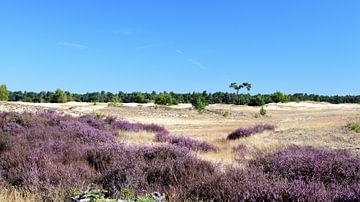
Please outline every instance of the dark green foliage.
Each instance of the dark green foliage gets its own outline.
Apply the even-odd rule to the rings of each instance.
[[[279,91],[276,91],[275,93],[271,95],[271,98],[273,102],[277,103],[281,102],[282,103],[288,102],[288,97]]]
[[[8,101],[9,97],[9,93],[7,89],[7,86],[5,84],[1,84],[3,85],[0,85],[0,101]]]
[[[260,115],[265,116],[267,112],[264,108],[263,105],[260,109]]]
[[[203,95],[199,93],[193,93],[191,101],[192,106],[200,113],[204,111],[207,105],[206,101]]]
[[[140,92],[136,92],[132,93],[130,98],[133,102],[138,103],[147,103],[148,101],[147,99],[146,101],[144,94],[143,94]]]
[[[124,103],[135,102],[145,103],[146,102],[154,101],[158,94],[156,92],[146,93],[135,92],[129,93],[120,92],[116,93],[107,92],[101,91],[103,92],[96,92],[81,94],[72,93],[66,92],[68,101],[70,97],[72,101],[83,102],[112,102],[114,99]],[[205,91],[201,93],[207,104],[214,104],[218,103],[223,104],[235,104],[239,103],[245,105],[258,106],[262,106],[261,98],[264,100],[265,104],[274,102],[278,100],[274,94],[260,94],[252,96],[248,94],[239,94],[237,97],[236,93],[220,92],[210,93]],[[297,94],[287,95],[287,101],[295,102],[306,101],[312,101],[327,102],[335,104],[342,103],[360,103],[360,95],[354,96],[346,95],[348,96],[325,96],[310,94],[295,93]],[[50,102],[54,92],[48,92],[44,91],[37,93],[33,92],[13,91],[9,93],[9,101],[20,101],[40,103],[43,102]],[[191,103],[192,97],[192,93],[177,93],[169,92],[173,99],[173,104],[184,103]],[[272,99],[275,97],[275,101]]]
[[[167,105],[169,106],[175,104],[171,95],[167,93],[161,93],[157,96],[156,96],[155,100],[155,104],[163,105]]]
[[[249,103],[245,101],[241,102],[241,100],[239,96],[239,90],[243,88],[245,88],[249,91],[251,88],[252,87],[250,83],[249,82],[245,82],[241,84],[236,84],[238,83],[235,82],[231,83],[229,87],[232,88],[236,91],[237,100],[236,104],[242,104]]]
[[[52,104],[53,103],[66,103],[67,101],[67,97],[68,97],[63,90],[59,89],[58,88],[52,96],[51,99]]]
[[[260,95],[255,96],[251,97],[249,105],[252,106],[261,106],[265,105],[265,102],[262,96]]]

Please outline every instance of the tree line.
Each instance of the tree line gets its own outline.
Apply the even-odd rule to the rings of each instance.
[[[285,95],[279,91],[271,94],[263,94],[251,95],[248,93],[243,94],[224,92],[217,92],[213,93],[205,91],[200,93],[196,92],[188,93],[182,93],[166,92],[158,93],[154,91],[149,93],[147,92],[137,92],[127,93],[121,91],[117,93],[107,92],[103,91],[99,92],[93,92],[81,94],[77,93],[72,93],[58,89],[54,92],[48,91],[37,92],[15,91],[7,91],[6,86],[1,85],[0,90],[0,100],[13,101],[33,102],[38,103],[60,103],[72,101],[83,102],[107,102],[118,103],[116,102],[128,103],[132,102],[141,103],[155,102],[159,104],[170,105],[181,103],[192,103],[195,97],[198,99],[202,99],[207,104],[234,104],[256,106],[261,106],[268,103],[287,102],[313,101],[320,102],[327,102],[335,104],[344,103],[360,103],[360,95],[356,96],[349,95],[345,96],[328,96],[302,93],[298,93]]]

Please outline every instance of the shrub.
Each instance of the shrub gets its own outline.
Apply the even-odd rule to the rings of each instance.
[[[159,94],[158,96],[156,96],[155,100],[155,104],[164,105],[168,105],[166,106],[172,105],[174,104],[173,99],[171,95],[167,93],[163,93]]]
[[[256,125],[252,127],[248,128],[240,128],[234,131],[227,136],[227,139],[230,140],[234,140],[240,138],[247,137],[253,135],[257,133],[259,133],[263,132],[267,130],[275,130],[275,126],[270,124],[262,124],[264,125],[259,124],[261,125]]]
[[[137,132],[143,130],[149,132],[155,132],[153,133],[163,132],[167,133],[168,131],[163,127],[156,124],[148,124],[136,123],[132,123],[128,121],[124,120],[113,120],[111,125],[112,129],[130,131]]]
[[[288,97],[279,91],[277,91],[271,95],[271,100],[276,103],[280,103],[279,102],[283,103],[288,102]]]
[[[57,89],[54,94],[53,94],[51,98],[51,102],[56,103],[66,103],[67,101],[67,96],[63,90],[59,89]]]
[[[42,196],[44,201],[52,200],[45,196],[50,196],[60,190],[69,195],[74,190],[82,190],[84,185],[93,184],[97,187],[108,190],[106,198],[114,198],[143,196],[154,191],[158,191],[172,197],[173,201],[359,201],[360,184],[359,157],[353,156],[341,151],[334,151],[321,149],[290,147],[255,159],[242,169],[231,167],[221,167],[197,158],[186,147],[202,148],[208,147],[186,138],[171,135],[161,126],[127,122],[108,118],[97,120],[91,115],[79,117],[63,116],[53,112],[47,111],[35,114],[0,113],[0,180],[1,186],[13,186],[23,190],[34,190]],[[120,125],[131,129],[160,131],[156,137],[161,141],[171,141],[175,144],[154,147],[140,146],[128,146],[117,142],[113,134]],[[238,145],[234,152],[244,152],[246,147]],[[100,198],[99,190],[89,192]],[[148,201],[151,199],[145,196],[144,200]],[[181,148],[175,145],[186,145]]]
[[[1,84],[3,85],[0,85],[0,101],[8,101],[9,97],[9,93],[7,89],[7,86],[5,84]]]
[[[267,112],[264,108],[264,106],[261,106],[260,110],[259,114],[260,112],[260,115],[264,116],[268,113]]]
[[[98,120],[102,119],[104,116],[104,115],[100,113],[96,113],[95,115],[95,119]]]
[[[351,130],[356,131],[354,132],[360,133],[360,124],[356,123],[351,123],[350,125],[349,123],[347,127]]]
[[[334,151],[323,149],[317,149],[310,147],[290,146],[279,151],[254,160],[251,164],[262,169],[263,172],[291,181],[300,180],[307,183],[313,181],[322,183],[327,186],[335,184],[351,185],[360,182],[360,157],[354,157],[343,151]]]
[[[260,95],[258,95],[254,97],[251,97],[249,105],[252,106],[261,106],[265,105],[265,102],[262,96]]]
[[[202,94],[198,93],[194,93],[193,95],[192,93],[191,103],[194,108],[200,113],[204,111],[206,106],[207,106],[206,100],[205,99]]]
[[[147,100],[146,100],[143,93],[139,92],[134,92],[130,94],[130,99],[132,102],[139,103],[146,103],[149,101]]]
[[[245,147],[247,146],[243,144],[239,144],[233,147],[233,152],[234,152],[236,156],[235,157],[236,160],[241,161],[245,156],[248,151],[247,147]]]
[[[232,114],[231,113],[227,111],[226,110],[223,114],[223,117],[227,118],[228,117]]]
[[[210,151],[217,152],[218,150],[218,148],[206,142],[202,142],[192,139],[188,137],[178,136],[172,135],[167,132],[159,132],[161,133],[157,133],[155,137],[155,140],[159,142],[167,142],[174,145],[181,147],[184,147],[191,150],[198,151],[202,151],[206,152]]]

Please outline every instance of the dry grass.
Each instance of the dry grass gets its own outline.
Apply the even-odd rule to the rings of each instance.
[[[156,142],[154,136],[156,134],[144,131],[138,132],[131,132],[123,131],[118,134],[118,138],[117,138],[120,143],[122,143],[130,145],[144,145],[151,146],[163,144],[163,143]]]
[[[206,141],[219,147],[221,152],[215,153],[196,153],[200,158],[228,165],[234,164],[234,154],[232,148],[238,144],[242,144],[246,145],[248,152],[245,158],[250,159],[255,156],[274,151],[291,144],[306,146],[323,147],[337,149],[345,149],[356,153],[360,153],[360,140],[359,135],[343,128],[345,125],[360,118],[360,105],[352,104],[346,104],[336,105],[321,103],[306,103],[271,104],[266,107],[268,116],[257,118],[253,115],[259,111],[258,107],[227,105],[218,104],[209,106],[203,114],[197,114],[194,110],[186,109],[172,109],[168,110],[145,107],[142,108],[128,107],[106,108],[100,111],[105,114],[113,115],[134,121],[164,125],[168,129],[174,134],[183,135],[202,141]],[[277,125],[276,132],[267,132],[234,141],[225,141],[227,134],[240,127],[248,127],[258,123],[269,123]],[[145,134],[136,135],[130,134],[124,136],[121,141],[139,145],[145,144],[150,145],[154,144],[153,140],[151,135]],[[232,114],[228,117],[222,117],[225,111]]]
[[[38,193],[40,192],[33,191],[23,190],[11,187],[9,188],[0,188],[0,201],[3,202],[35,202],[44,201],[45,198],[39,194]],[[51,201],[56,202],[64,201],[65,197],[64,193],[58,192],[59,193],[54,192],[54,195],[48,197],[50,202]]]

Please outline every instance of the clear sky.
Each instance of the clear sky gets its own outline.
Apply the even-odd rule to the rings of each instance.
[[[63,0],[59,1],[39,0],[10,0],[0,2],[0,83],[6,83],[10,90],[40,91],[60,88],[74,92],[100,91],[172,91],[176,92],[209,91],[230,91],[228,85],[234,81],[249,81],[253,86],[251,93],[269,93],[278,90],[288,93],[302,92],[332,95],[360,94],[360,0],[233,0],[96,0]]]

